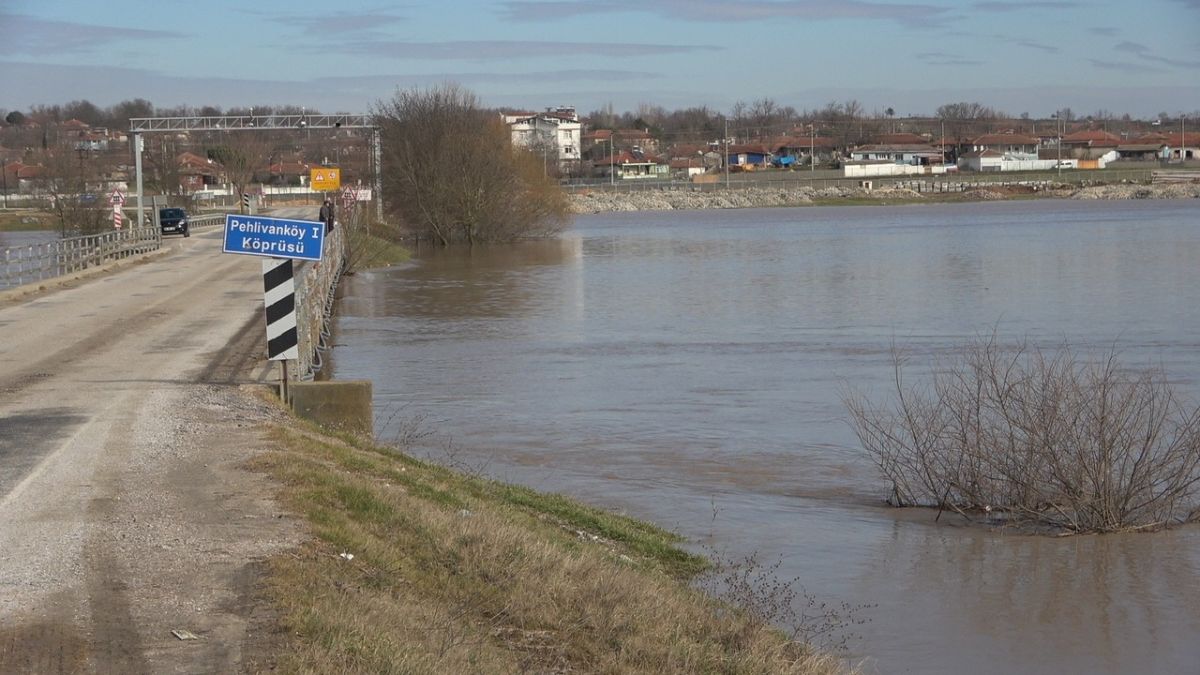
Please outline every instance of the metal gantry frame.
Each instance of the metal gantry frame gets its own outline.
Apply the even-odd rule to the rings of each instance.
[[[336,113],[332,114],[197,116],[134,118],[130,119],[130,133],[134,136],[132,145],[136,156],[135,166],[137,186],[137,196],[138,224],[143,222],[142,134],[147,133],[185,131],[227,132],[272,130],[277,131],[287,130],[294,131],[333,129],[371,129],[371,153],[374,169],[373,187],[377,218],[382,219],[382,209],[381,134],[378,126],[374,124],[371,115],[360,114]]]

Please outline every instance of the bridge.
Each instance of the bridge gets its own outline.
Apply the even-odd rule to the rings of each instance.
[[[229,649],[251,626],[237,599],[247,560],[264,557],[294,543],[287,522],[277,519],[264,485],[239,467],[265,442],[256,423],[271,414],[269,404],[255,405],[236,393],[241,384],[273,383],[278,375],[265,359],[262,267],[257,257],[222,254],[222,227],[201,227],[190,237],[164,240],[132,232],[108,242],[117,248],[137,241],[138,251],[0,293],[0,611],[0,672],[121,672],[186,671],[201,662],[213,672],[237,672],[239,655]],[[321,264],[298,266],[297,288],[303,373],[318,367],[322,325],[343,256],[344,240],[339,226],[328,239]],[[183,649],[169,631],[175,628],[226,636]],[[315,208],[276,212],[281,217],[315,220]]]

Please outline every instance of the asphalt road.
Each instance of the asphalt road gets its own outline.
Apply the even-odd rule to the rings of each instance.
[[[261,311],[262,293],[258,258],[221,254],[220,230],[211,228],[190,238],[168,238],[171,255],[0,310],[0,470],[0,522],[4,521],[2,509],[16,498],[29,499],[39,473],[51,469],[47,460],[74,465],[96,461],[102,454],[104,438],[98,429],[126,423],[143,412],[139,407],[149,390],[198,381],[208,356],[224,347],[244,324]]]
[[[255,405],[238,387],[276,376],[266,361],[260,258],[221,253],[221,227],[211,227],[165,241],[168,254],[0,307],[0,672],[226,672],[241,669],[250,611],[242,586],[252,563],[291,541],[265,488],[239,467],[264,443],[259,422],[272,414],[269,405]],[[204,639],[185,643],[169,634],[172,628],[188,628]]]

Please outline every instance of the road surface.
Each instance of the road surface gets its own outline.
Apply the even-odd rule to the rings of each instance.
[[[279,413],[242,390],[276,376],[265,360],[260,258],[221,253],[221,227],[166,241],[167,255],[0,308],[0,672],[230,672],[241,669],[256,649],[255,562],[296,542],[296,525],[271,502],[265,480],[239,467],[265,444],[261,421]],[[187,630],[199,639],[179,640],[171,630]]]

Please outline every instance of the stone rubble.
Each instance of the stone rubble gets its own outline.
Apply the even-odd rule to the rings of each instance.
[[[761,187],[724,190],[698,190],[680,189],[625,191],[610,192],[606,190],[582,191],[571,195],[573,213],[586,214],[607,212],[751,208],[810,205],[819,200],[923,200],[927,195],[905,188],[882,188],[869,191],[862,188],[827,187],[818,189],[798,187]],[[1200,183],[1178,183],[1161,185],[1127,184],[1096,185],[1079,188],[1067,185],[1048,185],[1043,191],[1045,195],[1074,199],[1171,199],[1200,198]],[[988,201],[1009,199],[1009,195],[1003,192],[982,187],[959,194],[968,201]]]

